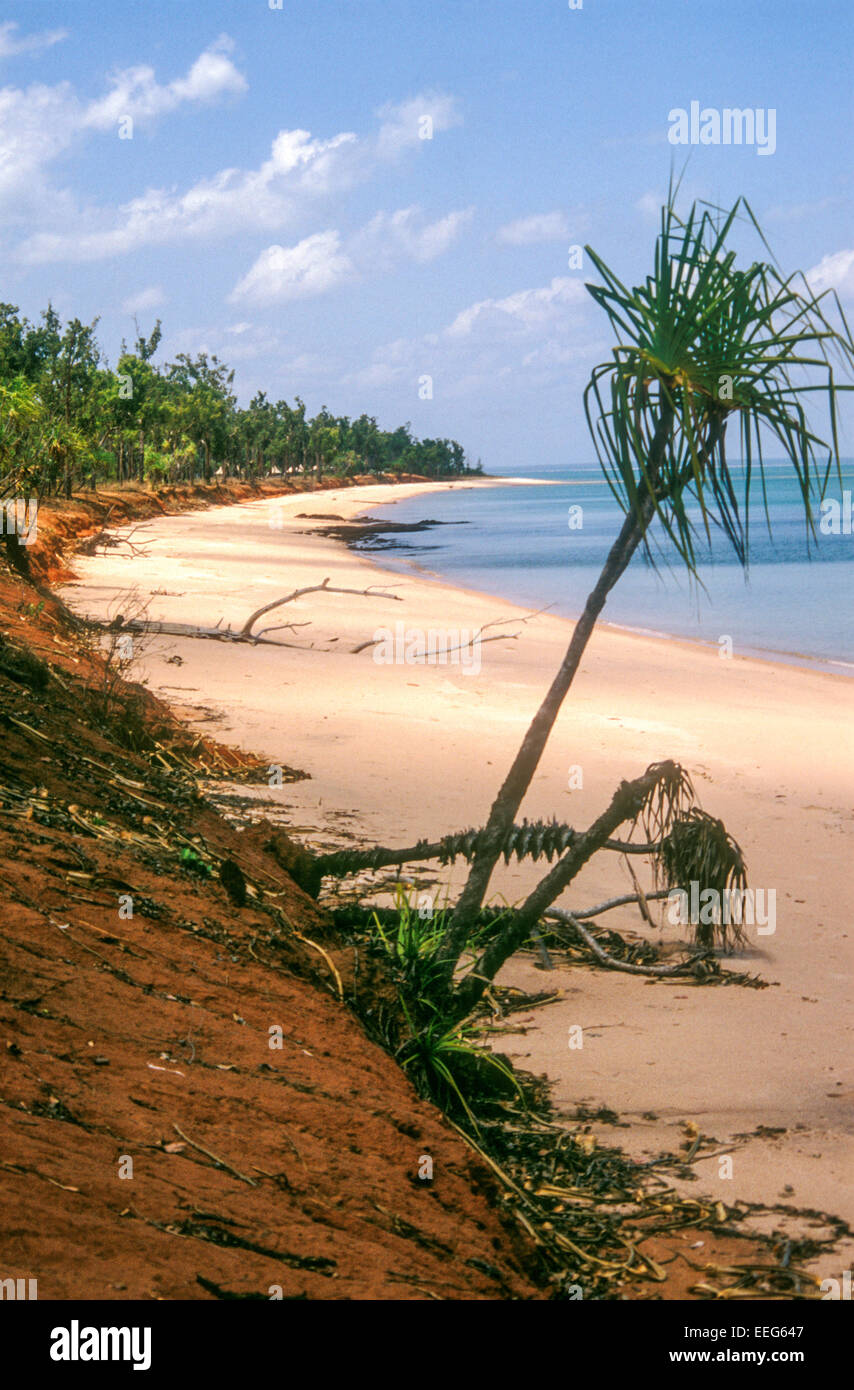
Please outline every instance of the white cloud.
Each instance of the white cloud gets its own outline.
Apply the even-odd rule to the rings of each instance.
[[[10,200],[13,192],[21,194],[28,202],[32,202],[36,191],[35,185],[40,185],[42,168],[64,150],[71,142],[76,121],[76,100],[68,82],[55,85],[33,84],[25,89],[6,87],[0,89],[0,190],[4,195],[4,215],[7,219],[15,204]]]
[[[408,147],[428,142],[435,133],[440,133],[461,124],[462,120],[456,99],[449,94],[432,91],[426,91],[398,104],[388,103],[375,112],[382,122],[376,141],[376,152],[382,158],[394,158]]]
[[[229,302],[252,302],[262,306],[267,303],[322,294],[363,276],[390,270],[402,257],[425,263],[434,259],[448,249],[462,227],[471,219],[471,210],[455,211],[432,223],[426,223],[421,208],[414,206],[391,213],[380,212],[344,245],[338,230],[328,230],[306,238],[294,247],[272,245],[265,249],[229,295]]]
[[[541,329],[560,316],[567,307],[580,304],[586,299],[583,283],[578,279],[555,277],[547,287],[519,291],[502,299],[488,299],[475,303],[459,313],[446,331],[450,336],[459,338],[470,335],[475,328],[485,328],[491,331],[518,327],[526,330]]]
[[[415,381],[414,366],[407,369],[401,366],[379,360],[344,376],[344,383],[365,390],[372,390],[390,387],[407,379]]]
[[[432,223],[426,223],[421,208],[415,205],[391,213],[379,212],[354,239],[350,253],[360,260],[366,260],[374,264],[379,260],[387,263],[401,256],[423,263],[434,259],[445,252],[456,239],[459,233],[472,219],[473,209],[454,211]]]
[[[229,296],[229,302],[246,302],[261,305],[308,297],[324,293],[350,279],[354,272],[352,261],[342,249],[338,232],[333,229],[307,237],[292,248],[274,244],[262,252],[248,272],[238,283]]]
[[[185,102],[209,102],[228,94],[240,94],[247,89],[246,81],[227,55],[234,46],[229,38],[222,36],[196,59],[186,75],[165,85],[158,84],[153,69],[145,64],[118,71],[109,78],[112,90],[104,97],[89,104],[82,113],[81,126],[101,130],[109,129],[128,116],[135,121],[149,119],[173,110]]]
[[[323,376],[328,374],[330,362],[329,356],[312,353],[301,353],[290,359],[282,362],[282,370],[298,375],[306,375]]]
[[[7,86],[0,89],[0,194],[4,195],[0,217],[6,224],[20,220],[21,212],[41,212],[43,221],[66,229],[28,247],[24,259],[49,259],[55,253],[73,259],[87,259],[100,252],[88,244],[79,256],[71,251],[77,238],[87,236],[93,216],[83,217],[69,192],[45,187],[45,168],[85,134],[112,126],[121,116],[130,115],[138,120],[173,109],[183,101],[209,101],[218,96],[244,89],[245,81],[224,53],[228,40],[221,40],[199,56],[185,77],[159,87],[150,68],[132,68],[113,77],[113,90],[105,97],[85,106],[67,81],[53,85],[33,84],[25,88]],[[19,42],[6,26],[0,26],[0,57],[11,43]],[[57,42],[56,34],[39,37]]]
[[[834,289],[842,296],[854,295],[854,249],[847,249],[824,256],[817,266],[807,273],[806,278],[814,293],[820,293],[830,288]]]
[[[182,191],[171,188],[152,188],[120,207],[79,212],[62,218],[63,230],[52,230],[35,233],[17,250],[17,259],[27,264],[61,261],[92,261],[182,239],[204,240],[252,230],[277,231],[304,216],[316,200],[345,192],[369,176],[381,152],[385,156],[418,142],[417,130],[413,137],[412,112],[433,112],[436,131],[454,123],[452,98],[427,94],[401,106],[384,108],[385,121],[374,141],[359,139],[354,132],[342,132],[327,139],[314,139],[307,130],[281,130],[273,140],[270,155],[257,169],[225,168]],[[240,75],[212,48],[197,61],[186,78],[162,88],[149,80],[150,70],[136,69],[119,76],[114,92],[79,115],[70,89],[44,89],[58,109],[40,120],[39,101],[27,94],[30,119],[21,123],[35,135],[34,142],[19,141],[17,168],[27,159],[44,162],[70,141],[69,126],[108,127],[125,114],[150,115],[170,109],[180,100],[205,98],[235,88]],[[417,209],[403,211],[386,231],[407,253],[426,260],[440,253],[456,234],[468,214],[456,213],[429,227],[419,225]],[[0,187],[3,180],[3,95],[0,91]],[[67,110],[60,120],[61,100]]]
[[[150,286],[126,298],[122,303],[122,308],[125,313],[132,315],[138,313],[155,309],[163,305],[166,298],[161,286]]]
[[[281,355],[282,346],[277,334],[264,327],[256,328],[250,325],[247,330],[235,339],[231,337],[224,338],[222,346],[216,354],[231,365],[238,362],[250,362],[260,359],[268,363]],[[227,335],[232,330],[226,330]]]
[[[0,22],[0,59],[17,56],[21,54],[39,52],[67,38],[68,31],[63,29],[52,30],[26,35],[17,35],[19,25],[13,21]]]
[[[256,170],[225,169],[191,187],[184,193],[154,188],[108,215],[112,225],[86,231],[86,223],[75,231],[38,233],[19,249],[19,258],[29,264],[59,260],[86,261],[128,253],[146,245],[162,244],[177,240],[214,238],[252,229],[274,230],[293,220],[307,201],[323,195],[336,184],[345,188],[351,180],[346,155],[356,136],[342,133],[328,141],[312,140],[307,131],[282,131],[274,139],[270,157]]]
[[[548,286],[520,291],[506,297],[485,299],[464,309],[442,331],[411,339],[398,339],[377,349],[367,365],[343,378],[347,384],[363,390],[409,386],[414,392],[419,376],[426,373],[440,383],[443,396],[455,398],[504,390],[506,382],[515,385],[522,379],[545,389],[586,368],[593,352],[602,352],[603,344],[590,342],[589,326],[584,310],[589,298],[580,279],[553,279]]]
[[[514,221],[500,228],[497,234],[497,239],[500,243],[519,246],[565,240],[570,237],[570,228],[565,214],[559,210],[554,212],[534,215]]]

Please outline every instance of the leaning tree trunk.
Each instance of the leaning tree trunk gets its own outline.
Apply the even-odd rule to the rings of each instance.
[[[533,777],[563,701],[571,685],[591,634],[611,590],[624,572],[643,538],[655,511],[655,498],[643,482],[638,490],[637,505],[627,514],[620,532],[610,551],[597,583],[588,598],[560,668],[547,694],[532,721],[509,772],[492,806],[479,849],[453,915],[442,953],[448,969],[452,971],[481,908],[506,834],[512,824]],[[669,402],[664,402],[651,446],[647,474],[654,481],[665,451],[673,425],[673,409]]]
[[[514,916],[510,925],[490,940],[473,967],[456,988],[450,1010],[455,1019],[463,1018],[471,1011],[506,960],[523,944],[541,917],[597,851],[606,844],[619,826],[637,816],[660,777],[660,767],[652,766],[641,777],[620,784],[608,807],[587,830],[583,832],[532,891]]]

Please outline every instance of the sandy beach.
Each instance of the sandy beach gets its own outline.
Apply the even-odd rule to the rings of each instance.
[[[854,1223],[854,1083],[850,1002],[854,945],[847,891],[851,854],[854,745],[850,719],[852,687],[847,678],[637,635],[599,626],[523,808],[529,818],[553,816],[584,828],[608,802],[617,783],[662,758],[677,758],[692,775],[704,809],[722,818],[745,851],[752,886],[776,891],[776,927],[723,964],[762,977],[768,989],[659,983],[585,968],[544,973],[527,956],[510,964],[501,979],[534,990],[559,988],[561,1000],[520,1019],[528,1031],[502,1038],[502,1047],[528,1069],[549,1074],[561,1110],[614,1111],[619,1124],[591,1121],[596,1136],[644,1159],[678,1148],[690,1123],[715,1141],[714,1151],[732,1156],[732,1177],[721,1177],[716,1156],[699,1162],[690,1192],[784,1208],[756,1219],[757,1229],[824,1230],[813,1209]],[[347,518],[398,498],[450,485],[378,486],[291,496],[158,519],[133,529],[133,544],[75,560],[76,580],[62,594],[78,612],[125,614],[134,590],[152,619],[241,626],[253,610],[299,587],[379,588],[393,597],[311,594],[271,614],[268,622],[308,624],[275,634],[293,646],[236,646],[174,637],[146,639],[135,675],[205,732],[311,774],[308,780],[261,792],[294,834],[321,848],[355,841],[399,845],[484,823],[491,800],[567,644],[571,623],[415,574],[392,574],[316,533],[325,523],[298,514],[321,513]],[[370,641],[399,622],[410,628],[507,633],[481,647],[481,666],[380,663]],[[566,895],[563,906],[582,908],[632,888],[620,858],[600,853]],[[645,927],[636,910],[625,907],[599,920],[616,930],[671,943],[683,939],[684,927]],[[492,890],[513,901],[543,872],[541,866],[500,868]],[[848,1242],[813,1268],[835,1277],[851,1265],[854,1244]],[[573,1025],[584,1028],[582,1050],[567,1047]],[[466,865],[442,881],[456,892]]]

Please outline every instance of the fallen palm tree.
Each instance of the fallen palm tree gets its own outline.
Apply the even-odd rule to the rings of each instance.
[[[497,916],[489,933],[470,934],[461,940],[455,934],[453,916],[434,937],[431,947],[431,1003],[443,1017],[462,1018],[471,1012],[508,958],[537,932],[541,921],[556,918],[569,921],[602,964],[615,965],[582,927],[580,922],[624,904],[651,901],[687,892],[693,882],[722,904],[730,891],[744,892],[748,878],[742,852],[720,821],[698,808],[691,778],[678,763],[667,761],[651,765],[641,777],[621,783],[604,812],[584,831],[552,821],[512,826],[500,846],[505,861],[546,858],[552,867],[519,907]],[[475,862],[484,830],[470,830],[432,842],[424,840],[406,848],[349,849],[306,859],[302,865],[302,884],[316,895],[324,878],[436,859],[445,865],[460,857]],[[647,894],[641,890],[569,915],[552,906],[599,850],[648,856],[658,885]],[[742,938],[739,922],[730,922],[723,912],[711,910],[710,921],[694,924],[700,953],[672,967],[632,967],[632,973],[675,974],[688,969],[717,943],[727,945]],[[614,838],[622,826],[629,830],[623,838]]]

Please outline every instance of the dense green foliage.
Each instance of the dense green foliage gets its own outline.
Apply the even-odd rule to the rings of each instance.
[[[224,474],[253,479],[273,472],[347,477],[369,473],[415,473],[436,478],[470,472],[461,444],[449,439],[414,439],[409,424],[384,432],[368,414],[353,420],[332,415],[325,407],[311,419],[302,400],[272,402],[260,391],[246,408],[239,407],[233,390],[233,372],[215,356],[179,354],[174,362],[154,365],[162,333],[159,319],[149,337],[139,336],[130,349],[123,343],[115,370],[109,368],[95,337],[98,320],[87,326],[75,317],[65,325],[50,305],[36,325],[19,316],[17,306],[0,303],[0,494],[44,494],[101,481],[191,481],[201,475],[207,482],[220,468]]]

